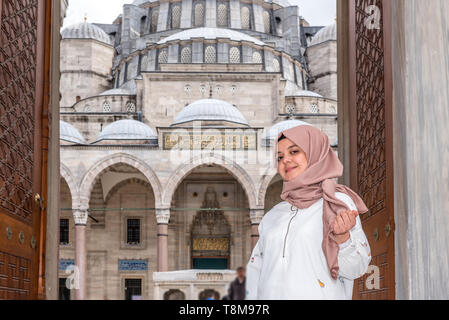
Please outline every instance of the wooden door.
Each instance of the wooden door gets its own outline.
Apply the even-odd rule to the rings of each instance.
[[[49,44],[49,19],[50,1],[32,0],[1,0],[0,5],[0,143],[0,299],[31,299],[44,298],[44,283],[45,213],[47,140],[44,133],[48,131],[48,123],[43,116],[48,114]]]
[[[369,208],[369,212],[362,216],[363,226],[372,250],[372,259],[369,273],[354,283],[354,299],[395,299],[394,240],[394,225],[393,156],[391,53],[391,17],[389,0],[349,0],[349,102],[350,178],[350,186],[359,193]],[[380,277],[378,287],[374,279],[378,269]]]

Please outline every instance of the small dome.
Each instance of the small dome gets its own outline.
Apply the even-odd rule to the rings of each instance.
[[[85,144],[85,141],[83,137],[80,133],[75,127],[68,123],[61,120],[60,121],[60,140],[61,140],[77,144]]]
[[[327,41],[333,40],[336,41],[337,39],[337,27],[336,23],[334,23],[330,25],[321,29],[321,30],[316,33],[311,42],[309,45],[309,47],[323,43]]]
[[[290,81],[287,81],[285,89],[285,96],[288,97],[294,97],[292,96],[301,97],[306,97],[321,98],[325,98],[317,93],[311,91],[303,90],[300,88],[294,83]]]
[[[194,121],[223,121],[250,126],[242,114],[236,107],[229,103],[221,100],[213,99],[204,99],[195,102],[185,107],[177,116],[172,126]]]
[[[83,22],[77,24],[71,25],[62,30],[61,34],[63,39],[91,39],[96,40],[109,45],[113,45],[111,39],[105,31],[99,27],[87,22]]]
[[[148,140],[159,139],[155,131],[147,125],[141,122],[134,120],[122,120],[112,123],[105,127],[98,137],[97,142],[104,140]]]
[[[136,83],[134,80],[130,80],[124,84],[119,88],[115,88],[110,90],[108,90],[100,94],[100,96],[105,96],[122,95],[135,96],[137,93],[137,88]]]
[[[244,33],[233,30],[222,28],[193,28],[195,29],[190,29],[180,32],[174,34],[170,36],[159,41],[158,44],[163,44],[172,41],[181,40],[188,40],[193,38],[214,39],[222,38],[229,39],[235,41],[246,41],[251,42],[257,45],[263,46],[265,43],[259,40]]]
[[[278,135],[282,132],[287,130],[298,126],[307,125],[312,126],[309,123],[298,120],[287,120],[278,123],[271,127],[267,132],[264,138],[264,139],[267,143],[270,139],[271,140],[277,139]]]

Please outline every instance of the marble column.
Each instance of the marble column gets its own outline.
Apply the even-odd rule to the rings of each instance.
[[[74,278],[79,282],[75,287],[75,300],[86,300],[86,259],[87,255],[86,250],[86,228],[87,224],[88,214],[87,210],[74,210],[73,214],[75,222],[75,262],[76,270],[78,277]]]
[[[168,225],[170,217],[170,209],[156,209],[156,215],[158,227],[158,234],[157,259],[157,266],[158,272],[168,272]]]
[[[261,221],[265,213],[265,209],[250,209],[251,229],[252,248],[254,248],[256,245],[259,239],[259,235],[258,228]]]

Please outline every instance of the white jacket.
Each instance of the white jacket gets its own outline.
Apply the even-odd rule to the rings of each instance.
[[[271,209],[264,217],[259,226],[259,239],[253,251],[247,267],[246,300],[316,300],[327,299],[348,300],[352,299],[353,281],[366,273],[371,259],[371,254],[369,245],[358,215],[356,225],[350,231],[350,238],[346,243],[341,244],[338,257],[339,271],[339,276],[337,280],[332,280],[322,248],[323,230],[322,212],[323,208],[323,199],[320,199],[307,209],[299,210],[285,201],[280,203]],[[335,193],[336,197],[346,203],[351,210],[357,210],[355,204],[348,195],[341,193]]]

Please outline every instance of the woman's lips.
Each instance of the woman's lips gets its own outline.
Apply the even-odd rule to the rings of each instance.
[[[290,168],[286,169],[286,173],[288,173],[293,170],[297,168],[298,167],[292,167],[294,168]]]

